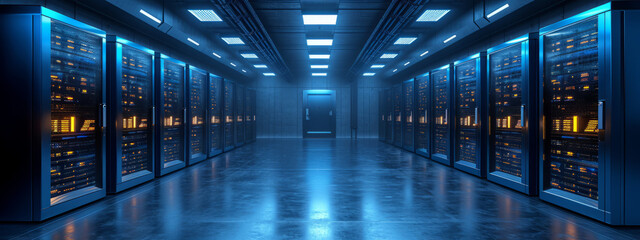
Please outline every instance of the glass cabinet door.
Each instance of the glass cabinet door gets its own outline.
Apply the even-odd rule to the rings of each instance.
[[[122,45],[122,57],[121,61],[122,71],[122,87],[121,95],[122,113],[121,117],[118,121],[122,123],[121,151],[121,174],[123,182],[127,180],[143,174],[151,173],[152,169],[151,148],[153,143],[151,130],[152,124],[151,108],[153,107],[153,55],[147,52],[126,45]]]
[[[434,71],[431,73],[433,81],[433,110],[432,121],[434,125],[433,140],[433,146],[432,157],[449,161],[449,145],[450,137],[449,139],[450,132],[448,115],[449,115],[449,73],[449,69],[442,69]]]
[[[478,85],[480,77],[478,66],[478,59],[472,59],[455,66],[455,85],[456,91],[455,98],[455,130],[456,128],[455,136],[456,140],[455,149],[456,162],[466,162],[472,167],[476,168],[479,164],[480,155],[478,154],[480,137],[479,126],[479,121],[480,115],[478,105]]]
[[[82,191],[101,187],[101,147],[99,121],[99,106],[102,102],[101,86],[103,81],[102,74],[103,38],[86,32],[56,20],[51,19],[51,89],[51,125],[50,152],[51,156],[50,175],[50,204],[53,205],[80,196]]]
[[[430,136],[431,132],[429,123],[431,122],[430,117],[430,92],[431,88],[429,86],[430,81],[429,74],[425,74],[427,75],[420,76],[416,78],[416,90],[417,100],[416,105],[417,109],[416,142],[416,152],[423,155],[428,156],[430,152],[431,137]]]
[[[210,150],[209,149],[210,156],[220,153],[223,147],[222,144],[222,126],[221,128],[222,120],[222,108],[221,101],[222,79],[216,76],[210,76],[209,89],[209,131],[209,142],[208,142]]]
[[[206,109],[205,100],[206,102],[207,73],[197,69],[190,67],[190,78],[189,99],[190,117],[189,122],[190,131],[189,129],[190,160],[202,160],[206,158],[205,153],[205,121]]]
[[[393,98],[393,111],[394,115],[393,124],[393,141],[394,145],[401,147],[402,145],[402,116],[403,111],[402,106],[402,85],[397,85],[392,88]]]
[[[599,105],[598,80],[599,68],[598,61],[599,57],[598,44],[598,17],[593,17],[543,36],[543,57],[544,76],[544,107],[543,111],[545,122],[543,181],[544,190],[556,190],[572,194],[595,201],[599,198],[598,180],[599,160],[599,144],[598,115]]]
[[[403,117],[404,115],[403,123],[403,146],[406,150],[413,151],[414,145],[414,84],[414,80],[410,80],[403,83]]]
[[[234,121],[235,117],[234,106],[234,83],[228,80],[224,80],[224,117],[225,115],[224,124],[224,142],[225,150],[232,149],[235,145],[235,136]]]
[[[167,168],[184,162],[184,146],[185,142],[184,127],[185,119],[184,86],[185,67],[165,58],[163,71],[164,75],[162,90],[163,88],[163,115],[164,117],[161,132],[161,137],[162,167]]]

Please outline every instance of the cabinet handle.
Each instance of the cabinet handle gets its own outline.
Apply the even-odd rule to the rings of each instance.
[[[155,106],[152,106],[152,126],[155,126],[156,122],[156,111]]]
[[[448,124],[448,108],[445,109],[444,124]]]
[[[185,108],[183,108],[183,123],[186,127],[187,121],[187,117],[188,119],[187,114],[187,109]]]
[[[520,116],[521,123],[521,127],[522,127],[526,126],[524,125],[525,119],[525,106],[526,108],[525,104],[522,104],[520,110],[521,118]]]
[[[477,125],[478,123],[478,109],[476,106],[474,116],[474,125]]]
[[[309,108],[307,108],[305,109],[306,113],[306,120],[310,120],[309,113]]]
[[[101,104],[102,121],[101,126],[104,128],[106,128],[107,116],[107,109],[106,104]]]
[[[600,130],[604,130],[604,116],[605,100],[599,100],[598,105],[598,129]]]

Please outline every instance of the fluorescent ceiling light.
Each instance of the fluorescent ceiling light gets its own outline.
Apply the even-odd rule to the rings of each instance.
[[[377,64],[375,65],[373,65],[369,68],[384,68],[385,65]]]
[[[222,37],[221,39],[227,43],[227,44],[232,45],[241,45],[246,44],[240,38],[236,37]]]
[[[490,18],[500,12],[509,7],[509,4],[506,4],[501,7],[495,10],[487,15],[487,18]]]
[[[326,69],[330,66],[326,65],[311,65],[309,66],[313,69]]]
[[[310,46],[331,46],[333,42],[333,39],[307,39],[307,45]]]
[[[267,68],[267,65],[261,64],[257,65],[252,65],[256,68]]]
[[[223,20],[212,10],[188,10],[191,14],[195,16],[199,21],[204,22],[220,22]]]
[[[446,43],[457,37],[457,35],[454,35],[450,37],[445,40],[444,39],[444,43]]]
[[[247,73],[247,71],[243,69],[242,68],[242,72]]]
[[[415,21],[420,22],[436,22],[439,20],[449,12],[451,11],[449,10],[436,10],[428,9]]]
[[[311,59],[328,59],[330,58],[330,54],[310,54],[309,57]]]
[[[363,76],[374,76],[375,74],[376,73],[366,72],[368,73],[363,73]]]
[[[256,54],[252,53],[244,53],[240,55],[244,58],[251,59],[255,59],[259,57]]]
[[[406,65],[410,64],[410,62],[406,62],[405,64],[404,62],[404,66],[408,66]]]
[[[395,72],[399,69],[395,69],[391,72]]]
[[[392,59],[396,57],[397,55],[398,57],[398,54],[392,53],[385,53],[379,58],[388,59]]]
[[[229,64],[235,67],[238,66],[236,64],[232,63]]]
[[[221,56],[215,52],[212,52],[212,54],[218,58],[221,58]]]
[[[312,76],[327,76],[327,73],[312,73]]]
[[[414,37],[399,37],[394,43],[394,45],[408,45],[415,41],[418,38]]]
[[[190,38],[187,38],[187,40],[197,46],[201,45],[200,44],[194,40]]]
[[[152,20],[160,24],[161,22],[161,20],[160,20],[147,12],[141,9],[139,12],[141,13]]]
[[[275,73],[263,73],[264,76],[275,76]]]
[[[428,50],[426,51],[421,54],[420,53],[420,57],[422,57],[430,52]]]
[[[304,25],[336,25],[337,19],[337,15],[303,15],[303,19]]]

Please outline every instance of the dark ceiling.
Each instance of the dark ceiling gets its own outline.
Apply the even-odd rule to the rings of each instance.
[[[151,25],[161,30],[166,23],[170,24],[167,33],[206,54],[212,59],[242,74],[250,80],[268,78],[262,74],[272,72],[279,78],[293,82],[316,78],[311,73],[327,73],[326,78],[347,81],[360,77],[366,72],[375,73],[375,78],[390,78],[417,63],[423,61],[436,52],[445,48],[534,0],[134,0],[107,0]],[[337,14],[337,25],[304,25],[302,14]],[[201,22],[188,12],[189,9],[212,9],[222,18],[223,22]],[[435,10],[451,10],[437,22],[415,22],[426,9]],[[142,8],[147,9],[154,15],[163,16],[162,23],[157,26],[137,12]],[[307,38],[320,38],[333,39],[333,46],[307,46]],[[242,38],[246,45],[228,45],[220,38],[224,36],[236,36]],[[411,45],[392,45],[396,38],[406,36],[418,37]],[[194,46],[185,41],[188,36],[197,36],[203,45]],[[486,15],[507,3],[510,7],[491,18]],[[330,59],[309,59],[309,54],[331,54]],[[259,59],[243,59],[241,53],[256,53]],[[397,53],[398,57],[391,59],[380,59],[382,53]],[[329,65],[329,69],[310,69],[312,64]],[[443,43],[444,38],[457,35],[450,43]],[[257,64],[264,64],[269,67],[265,69],[253,68]],[[372,69],[371,64],[385,65],[381,68]],[[221,57],[212,57],[211,52],[217,52]],[[426,51],[430,53],[419,56]]]

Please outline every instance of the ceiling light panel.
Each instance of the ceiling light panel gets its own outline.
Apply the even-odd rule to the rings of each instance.
[[[313,69],[326,69],[330,66],[326,65],[311,65],[309,66]]]
[[[422,57],[430,52],[428,51],[423,52],[421,55],[420,53],[420,57]]]
[[[264,76],[275,76],[275,73],[263,73]]]
[[[333,39],[307,39],[307,45],[310,46],[331,46],[333,42]]]
[[[415,37],[399,37],[394,43],[394,45],[408,45],[414,42],[417,38]]]
[[[220,22],[223,20],[212,10],[188,10],[191,14],[195,16],[199,21],[204,22]]]
[[[267,68],[267,65],[261,64],[257,64],[259,65],[252,65],[256,68]]]
[[[380,68],[384,68],[385,65],[375,64],[377,65],[373,65],[369,68],[379,69]]]
[[[161,20],[155,17],[144,10],[142,9],[141,8],[139,12],[147,17],[157,23],[161,23]]]
[[[197,46],[201,45],[200,44],[194,40],[190,38],[187,38],[188,41]]]
[[[337,19],[337,15],[303,15],[303,19],[304,25],[336,25]]]
[[[215,52],[212,52],[212,54],[218,58],[221,58],[221,56]]]
[[[327,73],[312,73],[312,76],[327,76]]]
[[[222,37],[221,39],[227,43],[227,44],[232,45],[244,45],[245,43],[240,38],[236,37]]]
[[[368,73],[363,73],[363,76],[373,76],[376,74],[374,73],[366,72]]]
[[[451,10],[438,10],[428,9],[415,21],[420,22],[436,22],[446,15]]]
[[[385,53],[379,58],[386,59],[392,59],[398,56],[398,54],[392,53]]]
[[[259,57],[256,54],[252,53],[243,53],[240,55],[244,58],[249,59],[256,59]]]
[[[491,18],[492,17],[498,13],[504,10],[509,7],[509,4],[506,4],[497,9],[487,15],[487,18]]]
[[[450,37],[443,41],[445,43],[446,43],[452,40],[458,36],[456,35],[454,35]]]
[[[410,62],[406,62],[405,64],[404,62],[404,66],[406,66],[410,64]]]
[[[238,66],[234,63],[231,63],[229,64],[235,67]]]
[[[310,54],[309,57],[311,59],[330,59],[330,54]]]

